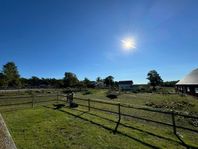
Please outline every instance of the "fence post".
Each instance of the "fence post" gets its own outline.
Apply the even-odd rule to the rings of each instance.
[[[120,107],[120,103],[118,103],[118,121],[114,130],[114,133],[118,132],[117,131],[117,129],[119,125],[121,118],[121,112]]]
[[[34,98],[35,98],[33,93],[32,96],[32,108],[34,108]]]
[[[173,130],[174,134],[178,133],[176,132],[176,128],[175,117],[175,114],[173,110],[172,112],[171,116],[172,114],[172,118]]]
[[[88,99],[88,111],[90,111],[90,99]]]
[[[119,122],[121,118],[121,112],[120,108],[120,104],[119,102],[118,107],[119,118]]]
[[[57,93],[57,102],[58,104],[59,95],[58,90]]]

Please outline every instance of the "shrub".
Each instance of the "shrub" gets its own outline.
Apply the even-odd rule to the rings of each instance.
[[[83,95],[93,94],[92,93],[92,92],[88,90],[84,92]]]
[[[114,99],[118,97],[118,93],[114,92],[108,92],[106,96],[107,97],[111,99]]]

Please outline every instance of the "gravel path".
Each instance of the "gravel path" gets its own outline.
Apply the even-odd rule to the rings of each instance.
[[[13,140],[12,139],[12,138],[8,130],[1,114],[0,115],[0,149],[16,149],[16,147]]]

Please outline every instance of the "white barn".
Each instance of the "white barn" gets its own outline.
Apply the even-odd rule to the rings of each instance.
[[[188,94],[195,96],[198,96],[198,68],[194,70],[190,73],[177,83],[176,84],[176,89],[179,93],[180,92]]]

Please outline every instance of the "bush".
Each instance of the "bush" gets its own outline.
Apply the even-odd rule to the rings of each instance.
[[[82,94],[84,95],[92,94],[92,92],[87,90],[88,91],[86,91]]]
[[[107,97],[111,99],[114,99],[118,97],[118,93],[114,92],[108,92],[106,96]]]

